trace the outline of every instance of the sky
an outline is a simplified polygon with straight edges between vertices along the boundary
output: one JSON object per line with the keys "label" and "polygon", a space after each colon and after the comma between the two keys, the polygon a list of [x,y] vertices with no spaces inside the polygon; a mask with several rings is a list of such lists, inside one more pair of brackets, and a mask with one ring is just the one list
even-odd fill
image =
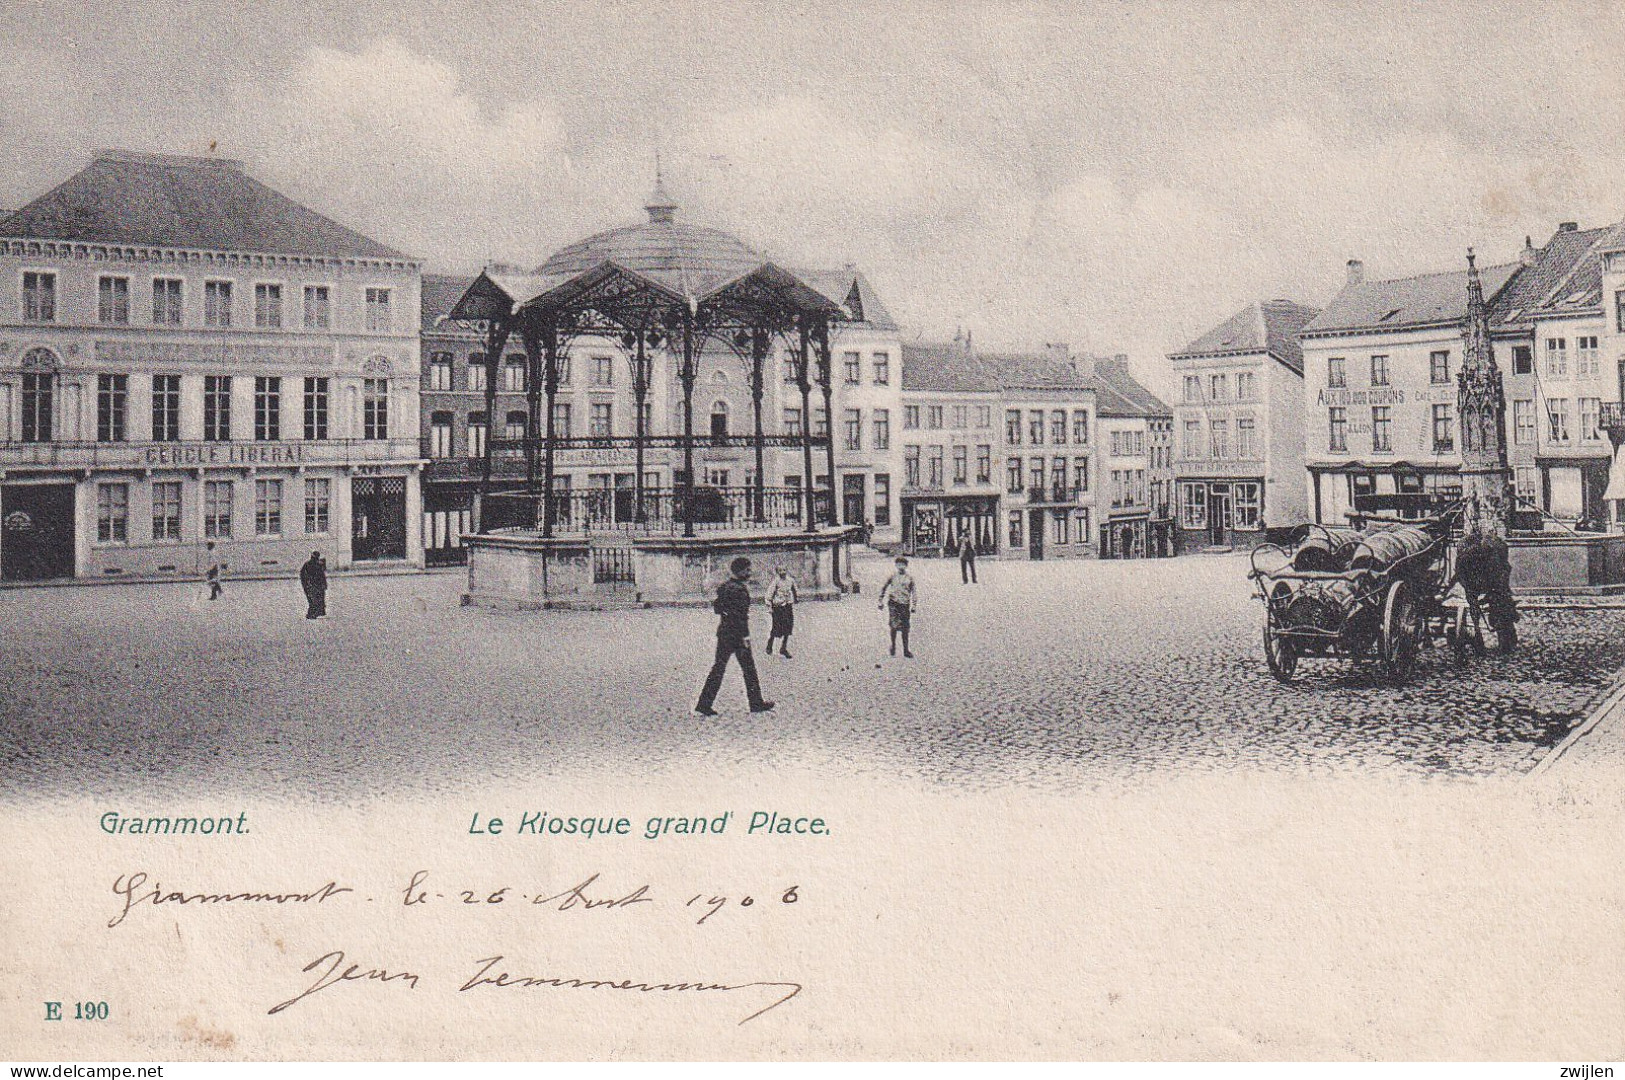
{"label": "sky", "polygon": [[1241,3],[693,3],[390,2],[216,4],[10,1],[0,13],[0,207],[18,207],[76,171],[101,147],[242,158],[260,180],[444,272],[472,272],[491,260],[530,266],[583,235],[640,220],[658,157],[683,219],[726,229],[782,265],[862,268],[911,339],[942,340],[968,329],[979,346],[1020,349],[1066,340],[1078,351],[1125,353],[1150,386],[1169,388],[1166,356],[1254,300],[1283,297],[1320,306],[1337,293],[1352,257],[1374,278],[1458,268],[1471,245],[1487,263],[1514,259],[1527,234],[1539,245],[1565,220],[1592,227],[1625,217],[1625,2]]}

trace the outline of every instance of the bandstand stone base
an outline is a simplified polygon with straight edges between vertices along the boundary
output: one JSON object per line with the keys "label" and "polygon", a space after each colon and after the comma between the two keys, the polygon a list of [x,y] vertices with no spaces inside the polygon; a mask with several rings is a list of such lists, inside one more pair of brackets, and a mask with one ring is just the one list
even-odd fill
{"label": "bandstand stone base", "polygon": [[709,605],[733,558],[743,555],[753,560],[752,596],[763,596],[777,566],[784,566],[796,583],[800,600],[837,599],[851,588],[850,545],[862,532],[855,527],[827,527],[814,532],[779,530],[708,531],[694,537],[661,535],[599,540],[585,537],[545,538],[535,531],[505,530],[463,537],[468,556],[468,589],[462,599],[464,605],[510,610],[567,609],[600,610],[636,607]]}

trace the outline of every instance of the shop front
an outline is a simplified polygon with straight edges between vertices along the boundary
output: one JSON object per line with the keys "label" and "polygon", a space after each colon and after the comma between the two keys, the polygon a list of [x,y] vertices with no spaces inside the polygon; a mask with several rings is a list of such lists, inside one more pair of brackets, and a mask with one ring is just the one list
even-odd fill
{"label": "shop front", "polygon": [[1263,540],[1263,478],[1246,479],[1205,479],[1181,480],[1178,484],[1179,511],[1177,540],[1180,552],[1249,548]]}
{"label": "shop front", "polygon": [[925,557],[953,556],[963,537],[970,535],[978,555],[989,556],[998,553],[998,496],[905,497],[902,501],[904,548],[909,554]]}

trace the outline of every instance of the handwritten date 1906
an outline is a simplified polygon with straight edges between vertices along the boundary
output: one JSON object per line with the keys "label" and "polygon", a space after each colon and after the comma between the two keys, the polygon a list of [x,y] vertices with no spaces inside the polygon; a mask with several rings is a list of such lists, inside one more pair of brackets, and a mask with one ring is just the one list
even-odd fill
{"label": "handwritten date 1906", "polygon": [[[560,891],[539,890],[533,893],[518,892],[511,886],[502,886],[493,890],[472,889],[433,891],[427,870],[415,871],[401,895],[404,907],[413,907],[438,902],[484,907],[510,903],[559,911],[619,910],[645,905],[679,907],[698,913],[697,924],[703,924],[731,903],[740,908],[751,908],[759,902],[754,895],[731,896],[697,893],[685,900],[680,896],[668,903],[653,893],[651,885],[643,884],[624,891],[600,883],[600,873],[594,873],[579,883]],[[794,905],[800,901],[799,885],[791,885],[781,890],[773,889],[780,905]]]}

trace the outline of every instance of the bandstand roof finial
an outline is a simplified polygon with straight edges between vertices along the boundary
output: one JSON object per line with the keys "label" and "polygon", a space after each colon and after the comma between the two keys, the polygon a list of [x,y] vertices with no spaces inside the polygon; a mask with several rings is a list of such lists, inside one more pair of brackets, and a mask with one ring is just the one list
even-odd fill
{"label": "bandstand roof finial", "polygon": [[651,223],[670,223],[678,206],[664,187],[659,151],[656,150],[656,185],[646,201],[645,206]]}

